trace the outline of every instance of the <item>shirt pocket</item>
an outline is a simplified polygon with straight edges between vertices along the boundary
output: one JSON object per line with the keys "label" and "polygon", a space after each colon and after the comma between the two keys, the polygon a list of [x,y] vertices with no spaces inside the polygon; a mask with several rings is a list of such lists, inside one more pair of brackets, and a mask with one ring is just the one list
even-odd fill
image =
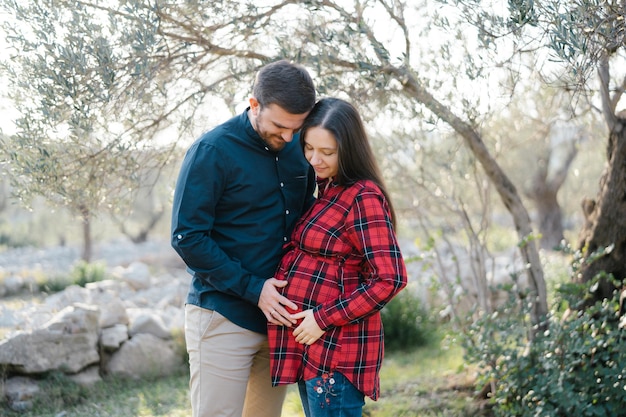
{"label": "shirt pocket", "polygon": [[306,175],[296,175],[284,179],[282,188],[285,199],[286,205],[295,209],[301,210],[306,197],[308,180]]}

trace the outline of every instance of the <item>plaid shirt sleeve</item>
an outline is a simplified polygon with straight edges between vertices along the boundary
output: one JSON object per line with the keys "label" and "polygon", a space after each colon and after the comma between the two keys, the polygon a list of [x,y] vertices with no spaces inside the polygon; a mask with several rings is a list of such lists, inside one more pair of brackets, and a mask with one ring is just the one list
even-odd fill
{"label": "plaid shirt sleeve", "polygon": [[316,320],[322,329],[326,330],[353,322],[381,309],[388,302],[407,284],[407,274],[406,269],[391,221],[389,208],[382,192],[376,186],[365,186],[351,203],[351,208],[346,220],[346,230],[348,237],[356,252],[364,259],[363,270],[365,274],[361,283],[352,293],[344,295],[330,303],[321,306],[315,313]]}

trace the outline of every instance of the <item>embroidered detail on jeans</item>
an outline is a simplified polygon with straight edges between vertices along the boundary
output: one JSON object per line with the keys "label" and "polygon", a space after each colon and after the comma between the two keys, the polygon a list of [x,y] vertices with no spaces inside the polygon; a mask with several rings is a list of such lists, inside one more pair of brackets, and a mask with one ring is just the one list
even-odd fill
{"label": "embroidered detail on jeans", "polygon": [[334,388],[335,381],[333,372],[322,374],[321,378],[317,381],[315,390],[318,395],[319,404],[320,408],[325,408],[326,406],[330,406],[331,398],[337,396]]}

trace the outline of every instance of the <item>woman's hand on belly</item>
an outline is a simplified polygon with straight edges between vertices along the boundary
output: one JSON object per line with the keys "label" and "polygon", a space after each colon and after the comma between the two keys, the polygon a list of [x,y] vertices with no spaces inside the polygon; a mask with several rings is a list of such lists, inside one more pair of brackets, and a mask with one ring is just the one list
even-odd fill
{"label": "woman's hand on belly", "polygon": [[310,345],[316,342],[325,332],[325,331],[321,329],[315,320],[313,310],[310,309],[291,315],[292,319],[302,319],[301,323],[296,328],[293,333],[296,342],[303,344]]}

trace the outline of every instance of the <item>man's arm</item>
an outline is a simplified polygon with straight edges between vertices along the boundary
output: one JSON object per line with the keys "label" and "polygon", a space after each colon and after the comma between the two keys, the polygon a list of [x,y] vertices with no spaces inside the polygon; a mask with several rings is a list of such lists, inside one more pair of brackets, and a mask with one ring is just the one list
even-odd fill
{"label": "man's arm", "polygon": [[172,246],[181,257],[189,268],[208,281],[213,287],[222,292],[240,297],[257,305],[265,279],[247,272],[238,260],[229,257],[212,237],[212,231],[215,220],[216,206],[224,189],[229,167],[229,161],[212,146],[196,142],[188,151],[182,164],[175,190],[172,215]]}

